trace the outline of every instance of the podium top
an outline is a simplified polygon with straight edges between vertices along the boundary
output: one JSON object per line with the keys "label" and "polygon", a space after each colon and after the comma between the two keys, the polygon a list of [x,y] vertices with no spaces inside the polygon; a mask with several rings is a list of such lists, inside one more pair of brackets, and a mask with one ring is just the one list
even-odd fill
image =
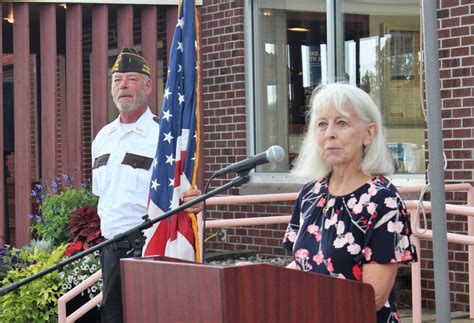
{"label": "podium top", "polygon": [[[374,291],[370,285],[313,273],[308,273],[267,264],[255,264],[240,266],[221,266],[188,262],[167,257],[130,258],[121,260],[124,313],[127,322],[222,322],[226,323],[247,322],[355,322],[366,323],[375,322],[376,316]],[[344,312],[337,304],[344,303]]]}

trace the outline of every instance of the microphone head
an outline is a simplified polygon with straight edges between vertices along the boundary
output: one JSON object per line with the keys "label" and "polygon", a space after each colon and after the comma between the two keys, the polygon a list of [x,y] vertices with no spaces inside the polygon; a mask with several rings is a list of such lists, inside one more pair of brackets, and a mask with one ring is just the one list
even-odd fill
{"label": "microphone head", "polygon": [[269,162],[271,163],[275,163],[280,162],[284,159],[285,155],[285,151],[284,150],[281,146],[277,145],[274,145],[272,146],[266,150],[266,156]]}

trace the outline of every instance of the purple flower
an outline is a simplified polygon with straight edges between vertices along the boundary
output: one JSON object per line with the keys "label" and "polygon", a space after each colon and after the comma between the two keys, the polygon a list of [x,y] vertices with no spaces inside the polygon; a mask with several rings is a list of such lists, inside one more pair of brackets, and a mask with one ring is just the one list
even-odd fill
{"label": "purple flower", "polygon": [[37,196],[37,192],[34,190],[32,190],[31,193],[31,197],[36,197]]}
{"label": "purple flower", "polygon": [[55,193],[56,193],[58,189],[58,183],[54,180],[52,180],[51,183],[51,188],[54,194]]}

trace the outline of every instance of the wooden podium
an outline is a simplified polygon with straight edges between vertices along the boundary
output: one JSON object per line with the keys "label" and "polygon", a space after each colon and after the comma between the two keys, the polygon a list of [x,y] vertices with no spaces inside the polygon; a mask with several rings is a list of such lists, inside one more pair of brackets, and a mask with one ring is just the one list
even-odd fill
{"label": "wooden podium", "polygon": [[233,323],[315,322],[328,323],[348,322],[355,323],[369,323],[376,322],[374,292],[371,286],[362,283],[311,273],[307,273],[266,264],[256,264],[241,266],[219,266],[193,263],[166,257],[132,258],[121,260],[123,300],[125,322],[132,323],[157,322],[170,323],[174,322]]}

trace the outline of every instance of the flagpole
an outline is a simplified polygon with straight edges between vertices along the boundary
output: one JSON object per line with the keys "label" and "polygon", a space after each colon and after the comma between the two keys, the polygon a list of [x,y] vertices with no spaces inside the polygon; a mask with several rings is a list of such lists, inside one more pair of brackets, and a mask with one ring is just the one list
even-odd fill
{"label": "flagpole", "polygon": [[104,241],[62,261],[31,276],[2,288],[0,288],[0,296],[2,296],[17,289],[26,284],[56,270],[60,269],[76,260],[81,258],[108,245],[119,241],[128,240],[132,248],[129,252],[133,252],[135,256],[140,256],[142,248],[145,242],[145,238],[142,231],[151,227],[156,223],[197,204],[207,199],[232,188],[240,186],[249,181],[250,177],[247,172],[243,174],[240,174],[231,181],[224,185],[183,204],[178,207],[163,214],[152,220],[149,219],[148,215],[143,215],[144,222],[121,234],[114,236],[114,238]]}

